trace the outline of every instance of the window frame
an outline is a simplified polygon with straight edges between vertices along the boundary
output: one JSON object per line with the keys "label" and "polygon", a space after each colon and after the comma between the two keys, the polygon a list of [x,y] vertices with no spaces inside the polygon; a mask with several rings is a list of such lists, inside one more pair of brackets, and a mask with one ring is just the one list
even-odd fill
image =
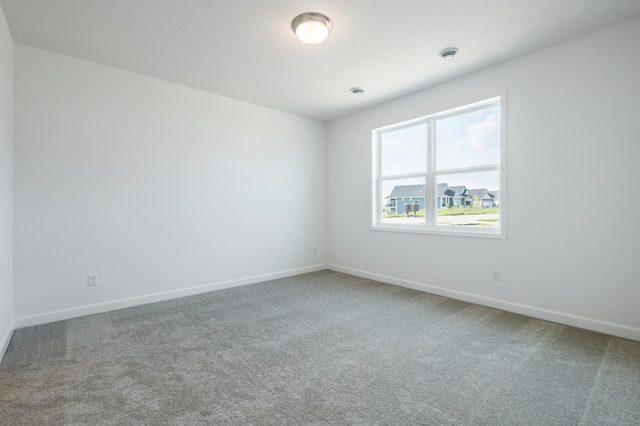
{"label": "window frame", "polygon": [[[416,118],[372,129],[371,159],[370,218],[370,230],[383,231],[500,239],[507,239],[507,148],[506,89],[485,97],[468,102],[458,103],[458,106]],[[485,109],[495,106],[500,106],[500,164],[441,170],[436,170],[436,121]],[[498,171],[499,221],[499,228],[479,227],[464,227],[452,225],[437,225],[437,185],[439,176],[483,172]],[[381,134],[426,123],[427,129],[427,139],[426,143],[427,157],[426,171],[413,173],[381,175],[382,169]],[[382,193],[383,182],[391,180],[408,180],[411,179],[423,179],[425,186],[425,224],[391,224],[382,222],[382,210],[380,206],[384,204],[385,194]],[[491,192],[493,188],[484,188]]]}

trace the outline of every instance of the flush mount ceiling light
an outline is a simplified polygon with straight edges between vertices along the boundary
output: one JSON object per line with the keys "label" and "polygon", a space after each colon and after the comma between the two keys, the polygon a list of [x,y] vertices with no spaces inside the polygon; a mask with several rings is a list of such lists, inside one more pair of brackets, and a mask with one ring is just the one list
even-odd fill
{"label": "flush mount ceiling light", "polygon": [[303,42],[309,44],[318,44],[325,40],[332,29],[333,25],[331,19],[324,15],[317,13],[309,12],[298,15],[294,18],[291,24],[292,29],[298,38]]}
{"label": "flush mount ceiling light", "polygon": [[447,48],[440,53],[440,56],[444,61],[449,62],[455,59],[455,58],[458,53],[458,49],[454,48]]}
{"label": "flush mount ceiling light", "polygon": [[357,96],[360,96],[364,95],[365,91],[362,87],[355,87],[351,89],[350,89],[353,94]]}

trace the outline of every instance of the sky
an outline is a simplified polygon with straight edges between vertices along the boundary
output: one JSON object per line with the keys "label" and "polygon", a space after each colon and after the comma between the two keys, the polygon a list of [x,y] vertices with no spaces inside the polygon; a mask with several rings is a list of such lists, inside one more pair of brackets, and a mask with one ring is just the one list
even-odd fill
{"label": "sky", "polygon": [[[500,107],[496,106],[477,111],[436,120],[436,169],[439,171],[478,166],[500,164]],[[381,141],[382,145],[382,176],[390,176],[410,173],[425,172],[427,167],[427,126],[425,122],[413,126],[383,133]],[[498,172],[482,172],[478,173],[444,175],[438,176],[438,183],[446,183],[451,186],[465,185],[469,190],[485,188],[491,191],[499,190]],[[419,184],[422,180],[410,179],[402,179],[392,182],[388,181],[383,184],[383,197],[388,196],[395,185]]]}

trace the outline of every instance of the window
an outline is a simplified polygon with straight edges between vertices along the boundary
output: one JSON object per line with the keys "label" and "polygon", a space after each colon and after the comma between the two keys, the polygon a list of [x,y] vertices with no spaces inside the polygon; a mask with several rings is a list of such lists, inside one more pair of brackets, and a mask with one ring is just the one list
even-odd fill
{"label": "window", "polygon": [[505,172],[504,95],[428,116],[374,130],[373,134],[372,177],[372,224],[374,229],[505,238],[506,233]]}

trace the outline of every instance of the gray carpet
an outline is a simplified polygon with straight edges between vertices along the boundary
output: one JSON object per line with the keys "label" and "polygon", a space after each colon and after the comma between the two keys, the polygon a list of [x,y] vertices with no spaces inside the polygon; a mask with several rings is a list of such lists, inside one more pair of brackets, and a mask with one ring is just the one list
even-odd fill
{"label": "gray carpet", "polygon": [[259,284],[16,330],[0,369],[0,425],[131,425],[266,424],[441,425],[640,425],[640,343],[517,315],[334,272],[324,271]]}

